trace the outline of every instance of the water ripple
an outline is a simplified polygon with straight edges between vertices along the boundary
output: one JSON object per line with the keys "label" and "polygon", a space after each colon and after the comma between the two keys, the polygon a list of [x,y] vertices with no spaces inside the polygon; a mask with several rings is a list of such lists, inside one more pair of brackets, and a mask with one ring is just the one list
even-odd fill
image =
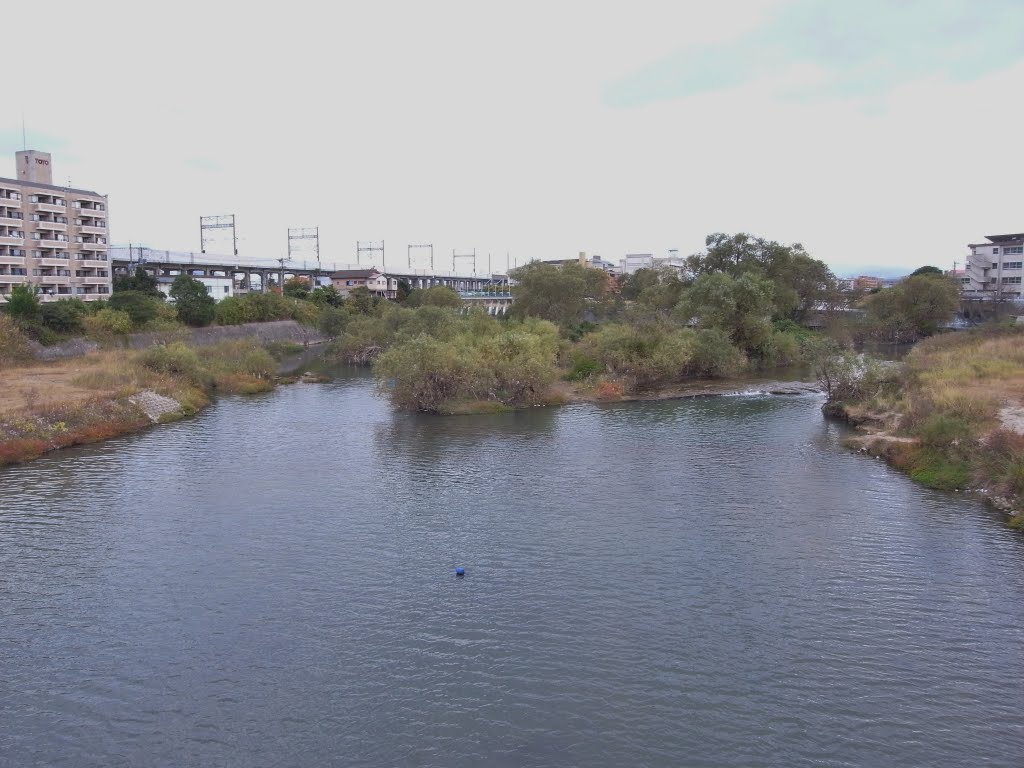
{"label": "water ripple", "polygon": [[0,766],[336,765],[497,766],[963,766],[1024,764],[1024,691],[1017,672],[1024,660],[1024,545],[975,502],[919,488],[881,463],[840,449],[841,429],[820,419],[818,398],[745,397],[539,409],[523,413],[451,419],[392,413],[358,373],[325,385],[291,387],[260,397],[226,399],[197,418],[0,472]]}

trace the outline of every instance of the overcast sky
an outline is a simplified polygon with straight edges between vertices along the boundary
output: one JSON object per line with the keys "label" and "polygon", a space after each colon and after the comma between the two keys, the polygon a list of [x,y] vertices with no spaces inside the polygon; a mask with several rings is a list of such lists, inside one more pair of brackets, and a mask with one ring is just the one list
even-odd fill
{"label": "overcast sky", "polygon": [[948,268],[985,234],[1024,230],[1024,2],[1020,0],[744,0],[684,2],[455,2],[119,3],[50,1],[34,32],[28,19],[3,42],[18,87],[0,103],[0,175],[13,176],[24,110],[28,146],[53,153],[55,181],[109,193],[112,242],[198,251],[200,214],[237,214],[241,254],[273,258],[285,252],[287,227],[320,226],[323,261],[352,264],[357,240],[384,240],[389,267],[405,266],[407,242],[433,242],[438,269],[451,269],[451,251],[478,251],[478,269],[503,269],[506,251],[516,259],[570,257],[582,250],[616,260],[627,252],[698,251],[708,233],[744,231],[803,246],[843,274],[882,267],[900,271],[929,263]]}

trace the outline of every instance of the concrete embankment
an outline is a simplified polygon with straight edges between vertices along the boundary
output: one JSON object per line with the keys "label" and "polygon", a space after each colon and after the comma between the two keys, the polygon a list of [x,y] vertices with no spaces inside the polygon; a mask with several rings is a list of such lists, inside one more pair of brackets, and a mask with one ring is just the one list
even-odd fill
{"label": "concrete embankment", "polygon": [[[137,350],[174,341],[182,341],[196,347],[208,346],[222,341],[253,338],[263,343],[280,342],[291,342],[306,345],[325,343],[328,339],[315,329],[300,324],[292,319],[260,323],[254,323],[230,326],[213,326],[201,328],[186,328],[169,332],[150,332],[130,334],[118,346],[129,349]],[[74,339],[47,347],[34,345],[36,358],[40,360],[55,360],[79,357],[101,348],[97,342],[84,339]]]}

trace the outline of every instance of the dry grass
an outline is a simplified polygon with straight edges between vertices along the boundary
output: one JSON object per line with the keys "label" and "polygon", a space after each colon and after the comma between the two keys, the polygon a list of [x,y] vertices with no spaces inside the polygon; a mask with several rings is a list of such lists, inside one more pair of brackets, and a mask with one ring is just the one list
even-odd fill
{"label": "dry grass", "polygon": [[0,465],[34,458],[49,450],[99,440],[139,430],[150,423],[141,410],[127,401],[131,395],[147,389],[177,400],[187,416],[206,406],[215,392],[244,393],[264,392],[272,389],[276,364],[272,357],[252,339],[224,342],[198,350],[179,343],[136,351],[113,350],[94,353],[81,358],[0,371],[0,391],[5,392],[0,413]]}
{"label": "dry grass", "polygon": [[899,413],[899,431],[919,439],[919,445],[899,445],[889,457],[892,462],[928,486],[943,488],[983,487],[1018,509],[1024,508],[1024,438],[1002,427],[1000,410],[1024,405],[1024,327],[998,326],[933,338],[919,344],[908,358],[906,372],[898,389],[877,395],[871,408]]}

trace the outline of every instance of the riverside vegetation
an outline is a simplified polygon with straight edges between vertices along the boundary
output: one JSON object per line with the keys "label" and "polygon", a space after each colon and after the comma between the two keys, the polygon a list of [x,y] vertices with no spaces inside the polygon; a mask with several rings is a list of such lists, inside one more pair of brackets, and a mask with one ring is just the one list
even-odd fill
{"label": "riverside vegetation", "polygon": [[1011,525],[1024,528],[1024,328],[1017,324],[994,324],[977,329],[930,338],[915,346],[902,369],[887,369],[842,355],[820,359],[817,370],[830,395],[826,411],[862,428],[867,434],[850,440],[853,445],[883,457],[924,485],[946,490],[978,490],[1011,515]]}
{"label": "riverside vegetation", "polygon": [[[820,353],[822,337],[847,343],[855,339],[892,337],[894,328],[904,337],[925,335],[956,309],[957,285],[940,274],[915,276],[881,300],[876,296],[866,298],[863,318],[850,321],[834,277],[825,264],[810,257],[800,245],[784,245],[743,234],[731,235],[709,235],[706,250],[688,258],[686,270],[642,270],[624,278],[616,292],[607,274],[572,263],[557,265],[534,262],[515,271],[515,301],[508,319],[451,311],[460,306],[457,295],[445,287],[412,292],[405,306],[382,302],[341,309],[331,354],[341,361],[373,365],[381,389],[397,407],[440,413],[476,412],[559,402],[568,397],[614,399],[670,389],[695,380],[730,377],[745,372],[800,364]],[[914,313],[921,292],[936,298],[927,309]],[[805,322],[818,317],[824,332],[807,331]]]}
{"label": "riverside vegetation", "polygon": [[[282,293],[250,294],[214,303],[197,280],[181,275],[172,287],[173,305],[164,302],[153,279],[141,270],[117,282],[110,301],[86,304],[75,300],[41,304],[29,289],[16,289],[0,317],[0,367],[27,364],[32,356],[31,338],[43,343],[82,333],[113,348],[90,357],[89,368],[72,378],[80,396],[51,405],[31,396],[17,412],[0,418],[0,463],[31,457],[49,449],[132,431],[149,422],[132,397],[148,391],[168,396],[181,405],[165,419],[196,412],[217,392],[258,392],[273,387],[274,359],[254,342],[231,342],[195,350],[175,338],[183,327],[290,319],[315,327],[332,340],[326,356],[339,361],[372,366],[381,392],[397,407],[443,414],[491,412],[581,399],[614,400],[673,390],[691,382],[798,364],[811,365],[828,394],[831,407],[856,421],[859,407],[899,416],[898,432],[886,454],[920,481],[939,487],[965,487],[974,479],[1019,499],[1021,438],[991,421],[1001,394],[952,393],[958,372],[940,375],[929,350],[963,345],[948,361],[970,352],[974,371],[1002,371],[1016,381],[1007,348],[1020,338],[972,346],[971,335],[943,337],[920,346],[902,377],[880,376],[876,366],[850,353],[851,343],[868,340],[909,341],[932,335],[956,311],[958,286],[934,268],[924,268],[898,286],[863,297],[842,296],[829,269],[797,245],[784,245],[750,235],[709,235],[705,250],[688,258],[685,270],[641,270],[613,285],[607,274],[572,263],[557,265],[534,262],[514,271],[516,300],[509,318],[466,310],[457,293],[443,286],[417,291],[401,285],[399,302],[385,301],[359,288],[344,300],[333,288],[311,288],[301,280],[286,281]],[[141,353],[116,349],[118,340],[137,330],[165,331],[165,343]],[[945,389],[935,387],[935,376],[945,376]]]}

